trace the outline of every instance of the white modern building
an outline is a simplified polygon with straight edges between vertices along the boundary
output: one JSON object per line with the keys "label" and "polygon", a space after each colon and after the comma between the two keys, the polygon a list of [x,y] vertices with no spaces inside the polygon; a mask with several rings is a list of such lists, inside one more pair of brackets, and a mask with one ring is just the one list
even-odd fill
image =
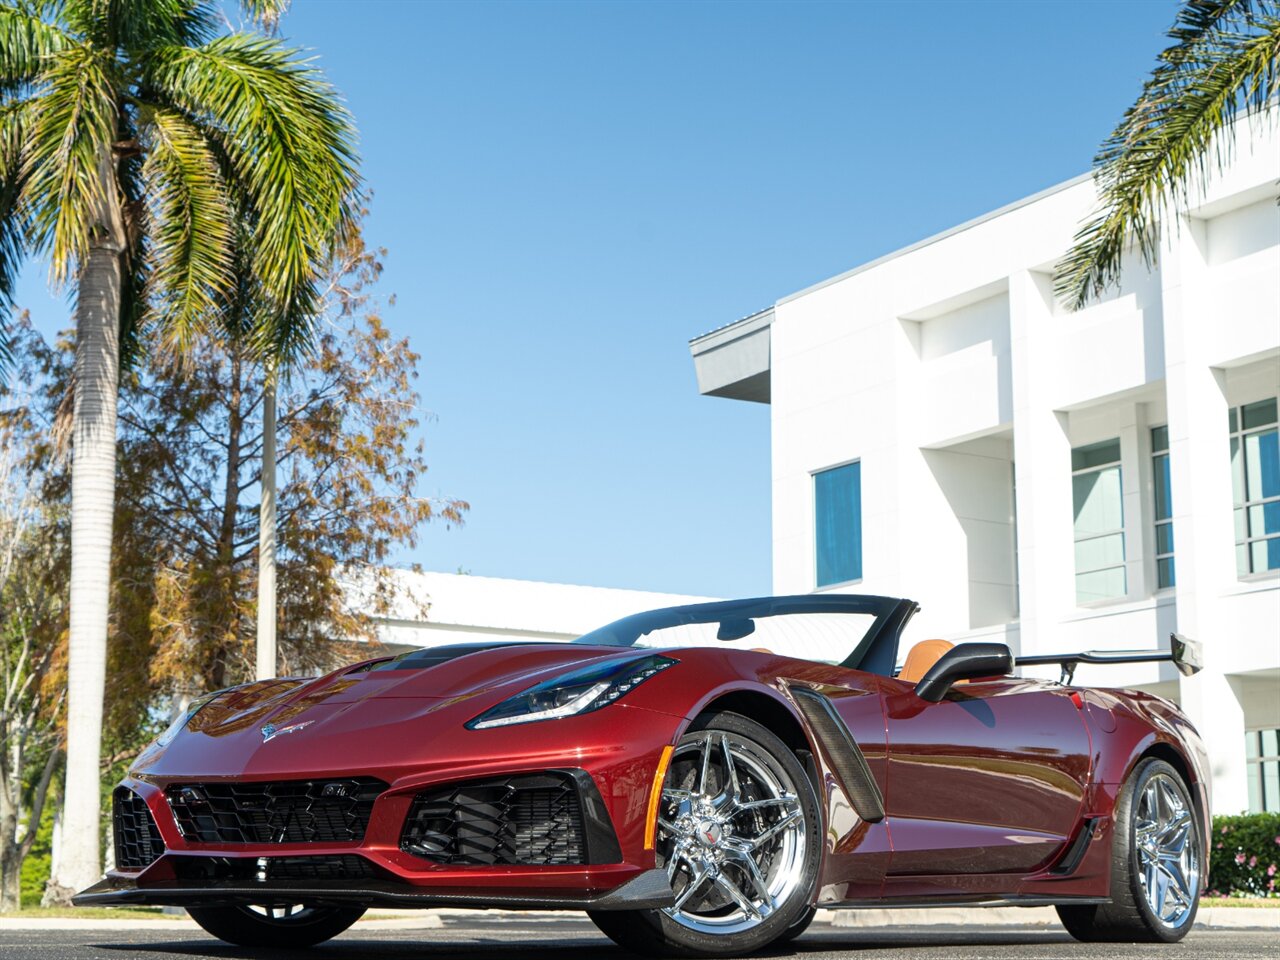
{"label": "white modern building", "polygon": [[773,581],[777,594],[832,590],[908,596],[922,603],[909,639],[999,640],[1024,653],[1090,649],[1166,649],[1173,630],[1203,641],[1207,665],[1199,676],[1183,680],[1167,663],[1079,669],[1077,683],[1141,686],[1182,703],[1212,748],[1217,812],[1280,808],[1280,324],[1280,131],[1272,121],[1238,124],[1230,167],[1193,192],[1191,208],[1166,218],[1160,262],[1150,269],[1135,255],[1118,289],[1076,313],[1061,308],[1052,294],[1052,271],[1096,201],[1092,179],[1082,176],[789,296],[767,309],[691,341],[701,393],[771,405]]}
{"label": "white modern building", "polygon": [[393,651],[455,643],[521,640],[529,641],[570,640],[620,618],[650,609],[710,601],[715,598],[460,574],[395,570],[395,596],[392,609],[377,619],[377,638]]}

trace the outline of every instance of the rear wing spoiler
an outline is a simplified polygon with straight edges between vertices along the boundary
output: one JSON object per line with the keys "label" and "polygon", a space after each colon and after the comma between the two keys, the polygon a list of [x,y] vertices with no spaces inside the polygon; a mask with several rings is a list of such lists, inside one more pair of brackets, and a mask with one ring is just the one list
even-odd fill
{"label": "rear wing spoiler", "polygon": [[1019,666],[1028,666],[1056,664],[1062,668],[1062,684],[1070,684],[1077,665],[1081,663],[1098,664],[1122,664],[1127,663],[1169,661],[1186,677],[1201,671],[1203,664],[1201,643],[1174,632],[1170,636],[1170,649],[1166,651],[1086,651],[1077,653],[1018,656],[1015,663]]}

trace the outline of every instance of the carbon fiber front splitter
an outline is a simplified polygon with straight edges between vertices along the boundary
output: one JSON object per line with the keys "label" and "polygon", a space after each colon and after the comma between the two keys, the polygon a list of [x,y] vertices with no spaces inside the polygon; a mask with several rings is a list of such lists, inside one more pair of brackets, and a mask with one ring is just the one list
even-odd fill
{"label": "carbon fiber front splitter", "polygon": [[379,880],[283,882],[209,881],[164,881],[141,886],[129,878],[109,877],[75,895],[73,903],[79,906],[262,904],[283,903],[338,904],[404,908],[461,907],[542,910],[548,909],[609,910],[653,909],[673,906],[674,898],[665,871],[656,869],[644,872],[616,888],[596,894],[547,896],[496,890],[492,893],[462,892]]}

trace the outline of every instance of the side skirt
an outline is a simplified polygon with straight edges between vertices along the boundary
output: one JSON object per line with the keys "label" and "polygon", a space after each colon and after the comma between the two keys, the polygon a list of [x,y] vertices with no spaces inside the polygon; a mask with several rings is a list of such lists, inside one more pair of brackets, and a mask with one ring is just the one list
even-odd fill
{"label": "side skirt", "polygon": [[947,897],[943,898],[895,898],[864,900],[853,900],[818,904],[823,909],[905,908],[990,907],[1037,907],[1063,904],[1086,905],[1110,903],[1109,898],[1091,897],[1059,897],[1025,896],[992,897],[976,896],[972,898]]}

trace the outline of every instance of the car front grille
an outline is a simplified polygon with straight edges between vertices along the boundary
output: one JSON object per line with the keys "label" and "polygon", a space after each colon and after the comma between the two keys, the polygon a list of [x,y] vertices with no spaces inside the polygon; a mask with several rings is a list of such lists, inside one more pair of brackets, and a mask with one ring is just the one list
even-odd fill
{"label": "car front grille", "polygon": [[402,836],[401,849],[437,863],[457,865],[506,864],[547,865],[588,863],[581,799],[573,779],[565,774],[550,773],[469,781],[418,794],[411,805]]}
{"label": "car front grille", "polygon": [[227,782],[171,784],[165,792],[181,834],[189,841],[201,843],[255,844],[323,842],[356,842],[363,839],[376,797],[389,785],[373,778],[350,778],[346,779],[261,782]]}
{"label": "car front grille", "polygon": [[157,825],[149,810],[145,800],[129,788],[120,785],[113,793],[113,828],[116,867],[120,869],[144,869],[165,853],[165,846],[160,836]]}

